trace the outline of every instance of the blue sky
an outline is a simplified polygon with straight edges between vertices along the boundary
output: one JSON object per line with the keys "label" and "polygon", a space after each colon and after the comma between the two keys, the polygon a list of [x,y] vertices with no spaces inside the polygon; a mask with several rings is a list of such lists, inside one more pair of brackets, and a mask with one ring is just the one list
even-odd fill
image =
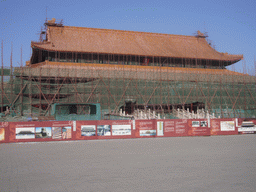
{"label": "blue sky", "polygon": [[115,0],[102,1],[100,0],[86,0],[82,1],[78,0],[69,1],[65,0],[48,1],[26,0],[22,1],[14,0],[0,0],[0,15],[1,19],[0,32],[0,39],[3,43],[4,66],[10,66],[11,44],[13,44],[13,66],[20,66],[21,60],[21,46],[22,48],[22,62],[24,66],[25,61],[29,60],[31,53],[30,42],[39,40],[39,33],[46,18],[46,7],[48,19],[55,18],[58,20],[63,19],[64,25],[71,26],[100,28],[150,32],[185,35],[194,35],[198,29],[202,32],[208,32],[209,38],[214,44],[217,51],[233,54],[243,54],[245,59],[228,68],[240,72],[246,72],[253,75],[255,71],[254,64],[254,58],[256,54],[256,0],[215,0],[203,1],[197,0],[193,1],[183,0],[176,1],[166,0],[146,0],[127,1]]}

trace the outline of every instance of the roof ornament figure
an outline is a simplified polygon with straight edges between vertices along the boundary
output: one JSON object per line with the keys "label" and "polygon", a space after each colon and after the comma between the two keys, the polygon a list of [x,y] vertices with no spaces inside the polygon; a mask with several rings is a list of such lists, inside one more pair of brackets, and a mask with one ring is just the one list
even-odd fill
{"label": "roof ornament figure", "polygon": [[204,38],[208,37],[207,33],[205,33],[207,32],[203,33],[198,30],[196,35],[195,36],[199,38]]}
{"label": "roof ornament figure", "polygon": [[52,18],[52,19],[45,22],[45,25],[50,26],[64,27],[63,26],[63,20],[61,20],[58,22],[57,23],[55,18]]}

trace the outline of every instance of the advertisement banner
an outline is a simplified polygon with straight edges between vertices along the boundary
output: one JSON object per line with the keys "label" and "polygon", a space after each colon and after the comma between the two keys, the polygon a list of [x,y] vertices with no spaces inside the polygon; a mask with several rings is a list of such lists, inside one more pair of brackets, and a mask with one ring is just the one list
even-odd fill
{"label": "advertisement banner", "polygon": [[155,136],[156,134],[156,130],[140,130],[140,136]]}
{"label": "advertisement banner", "polygon": [[162,121],[158,121],[157,124],[157,136],[164,136],[163,128],[165,126],[163,124],[165,123]]}
{"label": "advertisement banner", "polygon": [[210,136],[210,128],[208,127],[208,123],[207,119],[200,119],[192,120],[194,119],[190,120],[192,119],[188,120],[188,136]]}
{"label": "advertisement banner", "polygon": [[211,135],[234,135],[238,134],[238,129],[235,125],[235,119],[211,119]]}
{"label": "advertisement banner", "polygon": [[113,137],[115,135],[131,135],[131,125],[112,125],[112,133]]}
{"label": "advertisement banner", "polygon": [[97,133],[97,129],[96,131],[97,125],[97,121],[76,121],[76,127],[75,138],[79,140],[96,139]]}
{"label": "advertisement banner", "polygon": [[174,137],[176,136],[175,131],[175,120],[173,119],[169,120],[164,120],[163,123],[163,130],[164,136],[170,137]]}
{"label": "advertisement banner", "polygon": [[237,127],[238,125],[238,133],[241,134],[256,134],[256,119],[243,119],[241,118],[237,120],[238,124]]}
{"label": "advertisement banner", "polygon": [[20,128],[16,128],[15,131],[15,139],[35,139],[35,127],[24,127]]}
{"label": "advertisement banner", "polygon": [[134,138],[135,126],[135,120],[114,120],[116,121],[111,121],[111,132],[113,137],[111,138]]}
{"label": "advertisement banner", "polygon": [[156,136],[156,133],[155,120],[136,120],[136,131],[135,136],[138,137],[152,137]]}
{"label": "advertisement banner", "polygon": [[33,142],[65,140],[72,140],[105,139],[109,139],[145,137],[169,137],[192,136],[226,135],[242,134],[249,133],[256,133],[256,119],[211,119],[210,121],[206,119],[161,119],[155,120],[121,120],[77,121],[45,121],[37,122],[33,121],[29,122],[0,122],[0,143],[9,142]]}
{"label": "advertisement banner", "polygon": [[4,142],[5,140],[5,128],[0,128],[0,142]]}
{"label": "advertisement banner", "polygon": [[176,119],[175,122],[175,134],[176,138],[178,136],[188,136],[188,119]]}
{"label": "advertisement banner", "polygon": [[54,122],[54,121],[50,124],[52,128],[52,139],[62,139],[60,140],[68,139],[72,139],[73,133],[72,135],[73,129],[72,130],[73,122],[74,121],[58,121]]}
{"label": "advertisement banner", "polygon": [[233,121],[223,121],[219,122],[221,123],[220,128],[221,126],[221,131],[235,131],[235,122]]}
{"label": "advertisement banner", "polygon": [[81,136],[96,136],[96,126],[94,125],[81,125]]}
{"label": "advertisement banner", "polygon": [[133,121],[129,120],[101,120],[97,121],[76,121],[76,126],[77,124],[76,131],[76,138],[85,140],[92,139],[104,139],[109,138],[107,139],[120,138],[132,138],[132,133]]}
{"label": "advertisement banner", "polygon": [[163,120],[156,120],[157,134],[157,136],[163,137],[172,137],[183,136],[187,136],[188,134],[188,120],[186,119],[165,119]]}
{"label": "advertisement banner", "polygon": [[72,125],[73,125],[72,121],[45,121],[43,122],[11,122],[9,128],[9,141],[12,142],[21,142],[40,141],[46,141],[57,140],[72,139]]}
{"label": "advertisement banner", "polygon": [[110,123],[109,124],[97,125],[97,136],[111,136],[111,125],[109,125]]}
{"label": "advertisement banner", "polygon": [[8,135],[9,137],[8,133],[9,127],[9,122],[0,122],[0,143],[4,143],[9,141]]}

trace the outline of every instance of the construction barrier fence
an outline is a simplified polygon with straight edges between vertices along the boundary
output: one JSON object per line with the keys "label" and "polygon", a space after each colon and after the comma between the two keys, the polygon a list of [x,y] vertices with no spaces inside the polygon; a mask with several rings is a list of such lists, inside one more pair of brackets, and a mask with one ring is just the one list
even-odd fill
{"label": "construction barrier fence", "polygon": [[103,120],[95,121],[97,120],[81,121],[42,121],[20,122],[0,122],[0,143],[29,142],[61,141],[74,140],[112,139],[139,138],[166,137],[198,136],[230,135],[244,134],[249,133],[256,133],[256,119],[232,118],[228,119],[165,119],[143,120]]}

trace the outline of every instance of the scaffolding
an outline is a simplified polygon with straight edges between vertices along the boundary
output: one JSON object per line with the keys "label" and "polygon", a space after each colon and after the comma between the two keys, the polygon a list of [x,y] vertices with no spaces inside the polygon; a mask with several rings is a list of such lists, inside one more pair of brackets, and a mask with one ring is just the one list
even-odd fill
{"label": "scaffolding", "polygon": [[44,61],[36,66],[15,67],[13,68],[11,63],[10,67],[2,67],[1,72],[1,111],[2,121],[6,120],[16,119],[32,117],[51,116],[51,106],[55,103],[76,103],[77,105],[87,103],[100,103],[102,114],[118,116],[122,110],[122,116],[136,116],[137,110],[145,111],[145,115],[149,109],[156,114],[160,114],[162,118],[181,118],[177,111],[187,111],[192,114],[196,114],[203,110],[210,114],[215,114],[214,117],[221,118],[231,118],[235,117],[246,118],[255,118],[256,114],[256,80],[255,76],[229,71],[225,69],[199,69],[174,67],[103,64],[81,63],[80,64]]}

